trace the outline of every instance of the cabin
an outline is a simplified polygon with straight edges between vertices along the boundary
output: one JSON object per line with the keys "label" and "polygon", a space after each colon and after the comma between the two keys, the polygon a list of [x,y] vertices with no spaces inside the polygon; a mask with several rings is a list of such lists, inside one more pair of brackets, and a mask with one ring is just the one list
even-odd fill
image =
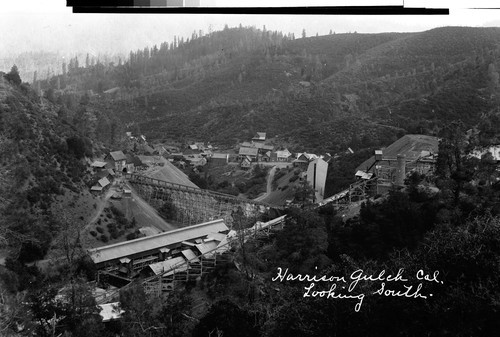
{"label": "cabin", "polygon": [[267,151],[267,152],[263,154],[260,156],[260,160],[264,162],[268,162],[271,161],[271,156],[272,152],[271,151]]}
{"label": "cabin", "polygon": [[257,132],[255,136],[252,139],[252,141],[257,142],[265,142],[266,138],[266,133],[262,132]]}
{"label": "cabin", "polygon": [[243,169],[249,169],[251,166],[251,158],[249,158],[248,156],[244,158],[243,159],[240,164],[240,167]]}
{"label": "cabin", "polygon": [[213,153],[213,154],[211,157],[210,162],[212,166],[224,166],[228,164],[229,160],[229,154],[219,153]]}
{"label": "cabin", "polygon": [[104,177],[100,179],[99,178],[98,183],[91,187],[91,191],[94,192],[101,192],[107,188],[111,183],[107,177]]}
{"label": "cabin", "polygon": [[289,149],[285,149],[283,150],[276,151],[276,158],[278,162],[288,162],[290,157],[293,155],[287,150]]}

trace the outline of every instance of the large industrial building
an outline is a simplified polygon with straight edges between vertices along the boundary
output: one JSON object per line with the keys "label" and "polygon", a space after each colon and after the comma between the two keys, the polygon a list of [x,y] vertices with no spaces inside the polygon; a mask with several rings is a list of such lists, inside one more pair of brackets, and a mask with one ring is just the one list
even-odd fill
{"label": "large industrial building", "polygon": [[221,219],[178,229],[151,236],[91,249],[87,252],[99,271],[113,277],[128,281],[139,274],[141,270],[151,265],[155,264],[175,258],[188,260],[193,257],[204,254],[208,251],[226,243],[226,236],[229,230],[223,220]]}
{"label": "large industrial building", "polygon": [[431,172],[434,168],[437,157],[439,144],[439,138],[431,136],[410,134],[406,135],[387,147],[381,150],[376,150],[374,155],[357,167],[355,175],[361,180],[368,180],[375,176],[377,177],[377,185],[378,193],[382,192],[384,186],[388,188],[394,186],[402,186],[406,177],[412,172],[417,172],[423,174]]}

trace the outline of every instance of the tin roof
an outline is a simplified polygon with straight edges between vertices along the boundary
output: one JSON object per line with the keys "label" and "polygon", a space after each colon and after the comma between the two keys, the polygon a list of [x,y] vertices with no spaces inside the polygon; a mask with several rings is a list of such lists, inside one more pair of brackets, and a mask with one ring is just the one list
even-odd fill
{"label": "tin roof", "polygon": [[98,161],[97,160],[95,161],[91,164],[91,168],[92,167],[102,168],[106,166],[106,162]]}
{"label": "tin roof", "polygon": [[113,151],[115,152],[110,152],[110,155],[114,161],[117,161],[126,160],[126,158],[125,154],[121,151]]}
{"label": "tin roof", "polygon": [[156,275],[165,274],[162,276],[166,276],[170,274],[172,273],[164,273],[174,268],[178,271],[184,271],[188,269],[188,265],[184,257],[176,257],[171,259],[170,259],[152,264],[149,265],[149,267]]}
{"label": "tin roof", "polygon": [[246,156],[248,155],[253,156],[257,156],[258,152],[258,149],[256,148],[240,147],[239,151],[239,155],[243,155]]}
{"label": "tin roof", "polygon": [[[399,139],[383,150],[383,159],[389,158],[392,159],[396,159],[398,155],[404,155],[407,162],[408,161],[414,161],[421,157],[423,151],[438,154],[439,139],[436,137],[424,135],[412,134],[408,134]],[[373,156],[366,160],[356,168],[356,172],[360,170],[365,171],[375,162],[375,156]]]}
{"label": "tin roof", "polygon": [[186,241],[206,236],[215,233],[225,232],[229,230],[222,219],[216,220],[174,230],[146,237],[87,250],[94,263],[100,263],[117,259],[133,255],[144,251],[148,251],[165,247]]}

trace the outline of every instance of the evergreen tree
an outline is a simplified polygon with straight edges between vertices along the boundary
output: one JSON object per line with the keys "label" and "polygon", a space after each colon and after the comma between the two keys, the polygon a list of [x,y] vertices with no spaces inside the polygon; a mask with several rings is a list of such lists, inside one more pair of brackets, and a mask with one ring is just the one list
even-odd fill
{"label": "evergreen tree", "polygon": [[7,79],[7,80],[15,85],[20,85],[22,81],[21,80],[17,66],[14,64],[11,69],[10,72],[3,76]]}

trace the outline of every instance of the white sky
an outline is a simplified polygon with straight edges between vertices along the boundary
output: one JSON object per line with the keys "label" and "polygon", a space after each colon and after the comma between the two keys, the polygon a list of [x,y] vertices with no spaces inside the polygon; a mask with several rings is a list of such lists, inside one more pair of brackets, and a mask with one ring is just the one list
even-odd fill
{"label": "white sky", "polygon": [[[264,24],[268,30],[280,30],[285,33],[292,32],[298,37],[305,27],[308,36],[329,34],[330,29],[338,33],[357,31],[361,33],[420,31],[442,26],[500,26],[500,10],[490,9],[463,9],[469,7],[500,7],[500,1],[482,0],[469,1],[463,0],[450,1],[438,0],[405,0],[406,7],[435,7],[450,8],[450,16],[402,16],[392,15],[370,16],[355,15],[351,16],[329,15],[306,16],[302,15],[259,15],[155,14],[74,14],[66,6],[66,0],[23,0],[17,2],[9,1],[9,5],[3,4],[0,14],[0,57],[10,54],[33,50],[59,51],[64,54],[70,54],[78,52],[89,52],[93,54],[100,52],[121,52],[127,55],[130,50],[174,40],[174,35],[187,37],[191,36],[193,30],[202,30],[206,33],[211,25],[214,30],[222,29],[226,23],[231,27],[241,24],[245,26],[254,25],[260,29]],[[386,0],[382,3],[374,0],[353,0],[347,1],[313,0],[201,0],[202,5],[205,1],[215,2],[219,6],[298,6],[307,5],[401,5],[403,0]]]}

